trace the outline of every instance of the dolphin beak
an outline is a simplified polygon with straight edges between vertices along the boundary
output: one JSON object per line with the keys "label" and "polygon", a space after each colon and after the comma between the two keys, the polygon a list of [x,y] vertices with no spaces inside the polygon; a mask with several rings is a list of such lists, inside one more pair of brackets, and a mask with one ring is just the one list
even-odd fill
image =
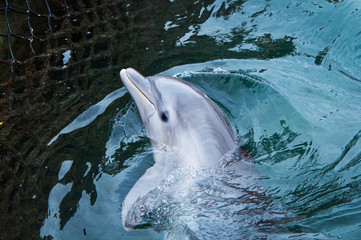
{"label": "dolphin beak", "polygon": [[124,85],[135,101],[138,107],[138,109],[142,106],[141,102],[147,101],[154,106],[154,99],[151,93],[151,85],[148,79],[134,69],[132,68],[128,68],[126,69],[122,69],[120,72],[120,76],[122,81]]}
{"label": "dolphin beak", "polygon": [[145,77],[141,74],[135,70],[130,68],[120,70],[120,76],[123,83],[135,102],[139,113],[142,120],[145,125],[148,120],[148,118],[156,112],[155,99],[153,95],[151,90],[152,88],[149,79]]}

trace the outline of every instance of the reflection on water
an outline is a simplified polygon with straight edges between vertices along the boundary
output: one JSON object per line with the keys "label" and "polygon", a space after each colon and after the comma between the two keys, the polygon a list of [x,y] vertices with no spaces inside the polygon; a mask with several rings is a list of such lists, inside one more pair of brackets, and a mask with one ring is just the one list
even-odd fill
{"label": "reflection on water", "polygon": [[[196,84],[225,111],[241,137],[245,149],[250,153],[269,194],[285,211],[298,215],[297,221],[282,223],[281,228],[292,234],[303,232],[321,233],[327,238],[357,239],[360,233],[361,211],[361,157],[360,146],[361,86],[358,80],[360,75],[360,48],[355,40],[361,31],[358,25],[360,14],[355,1],[341,2],[316,1],[311,3],[284,1],[214,1],[208,2],[196,2],[183,7],[189,10],[178,14],[174,8],[174,18],[165,20],[164,29],[168,37],[177,33],[177,41],[169,42],[165,38],[159,48],[161,57],[149,65],[147,72],[156,73],[163,69],[187,63],[196,63],[172,68],[162,73],[179,77]],[[103,103],[101,111],[87,111],[78,117],[85,124],[69,125],[51,145],[59,149],[53,157],[61,162],[61,171],[56,173],[57,183],[52,189],[49,198],[48,214],[41,231],[41,236],[51,235],[57,239],[79,238],[112,239],[163,239],[163,234],[147,229],[125,232],[120,220],[121,202],[134,183],[153,162],[151,149],[135,107],[127,93]],[[173,180],[163,183],[165,193],[180,192],[176,202],[183,208],[174,208],[172,213],[161,213],[166,225],[152,223],[154,228],[169,231],[169,237],[178,237],[183,234],[202,239],[209,239],[213,236],[224,237],[220,219],[227,219],[228,232],[245,225],[237,225],[240,197],[227,198],[234,186],[228,185],[219,193],[216,187],[227,183],[223,175],[213,181],[203,176],[187,189],[182,186],[183,176],[191,176],[193,171],[181,172]],[[157,202],[161,210],[171,206],[166,197]],[[217,206],[202,215],[204,206],[212,202]],[[202,199],[203,188],[214,189],[213,193]],[[219,205],[223,202],[233,207],[225,211]],[[283,235],[273,235],[268,235],[270,239],[278,239]],[[198,201],[183,196],[200,197]],[[215,232],[209,231],[205,226],[211,226]],[[131,12],[133,6],[131,2],[127,8]],[[96,144],[86,139],[97,139]],[[184,28],[184,22],[193,21]],[[167,194],[157,194],[160,199]]]}

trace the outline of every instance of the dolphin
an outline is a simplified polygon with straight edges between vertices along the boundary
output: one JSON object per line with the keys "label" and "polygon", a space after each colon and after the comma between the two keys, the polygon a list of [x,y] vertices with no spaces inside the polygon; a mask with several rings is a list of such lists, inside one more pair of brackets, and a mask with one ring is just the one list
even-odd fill
{"label": "dolphin", "polygon": [[139,197],[143,196],[159,185],[171,172],[179,168],[186,168],[201,169],[215,166],[225,154],[231,151],[236,147],[234,130],[227,117],[221,109],[203,92],[191,84],[183,80],[166,76],[154,76],[146,77],[130,67],[120,71],[121,80],[135,102],[142,121],[153,148],[154,165],[147,170],[134,185],[124,199],[122,209],[122,217],[123,227],[127,230],[136,228],[137,224],[130,220],[129,212],[132,206]]}

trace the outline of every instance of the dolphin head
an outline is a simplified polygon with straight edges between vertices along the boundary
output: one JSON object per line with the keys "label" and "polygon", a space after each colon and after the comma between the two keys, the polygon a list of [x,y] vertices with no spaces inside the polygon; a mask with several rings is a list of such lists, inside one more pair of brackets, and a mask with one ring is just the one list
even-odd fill
{"label": "dolphin head", "polygon": [[201,91],[189,83],[179,79],[166,76],[159,76],[145,77],[131,67],[120,71],[121,79],[124,85],[131,95],[135,102],[149,138],[154,146],[159,144],[177,149],[181,158],[177,164],[180,168],[189,166],[197,168],[209,166],[215,163],[226,153],[235,147],[234,138],[234,132],[228,119],[219,107],[208,97]]}

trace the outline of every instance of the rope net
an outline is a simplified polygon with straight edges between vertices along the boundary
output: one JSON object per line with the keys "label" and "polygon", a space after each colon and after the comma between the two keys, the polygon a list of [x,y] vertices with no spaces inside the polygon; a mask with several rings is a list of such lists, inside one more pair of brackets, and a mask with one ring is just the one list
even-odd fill
{"label": "rope net", "polygon": [[45,40],[46,34],[53,31],[58,26],[55,20],[61,19],[53,13],[51,9],[62,9],[69,10],[65,2],[57,1],[48,2],[48,0],[39,1],[33,0],[15,0],[11,1],[5,0],[0,2],[0,63],[4,63],[9,65],[12,72],[15,63],[21,63],[32,55],[33,55],[41,51],[39,44]]}

